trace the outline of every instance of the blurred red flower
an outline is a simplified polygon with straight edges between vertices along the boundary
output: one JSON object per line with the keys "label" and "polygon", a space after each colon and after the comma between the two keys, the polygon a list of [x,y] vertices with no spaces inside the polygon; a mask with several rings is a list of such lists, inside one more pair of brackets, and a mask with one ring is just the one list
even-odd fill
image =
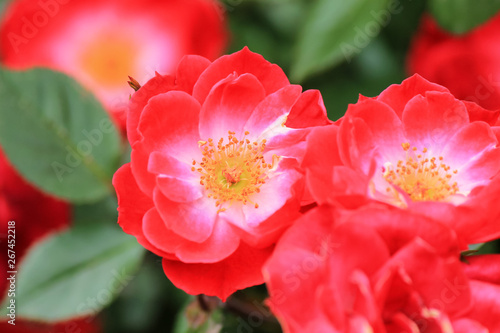
{"label": "blurred red flower", "polygon": [[32,322],[16,319],[16,325],[12,325],[8,323],[0,323],[0,330],[4,333],[64,333],[68,332],[89,333],[98,333],[103,331],[93,318],[84,318],[82,319],[76,319],[69,321],[55,324],[51,324]]}
{"label": "blurred red flower", "polygon": [[270,295],[269,305],[280,321],[285,333],[320,332],[499,332],[500,298],[500,256],[467,257],[468,263],[462,263],[453,232],[443,225],[406,211],[382,209],[378,207],[365,207],[358,211],[339,211],[323,206],[313,210],[296,222],[280,239],[271,258],[264,267],[267,285]]}
{"label": "blurred red flower", "polygon": [[446,86],[454,96],[460,99],[472,101],[488,109],[500,109],[500,15],[496,15],[486,23],[463,35],[453,35],[441,29],[430,16],[424,16],[419,29],[413,40],[408,56],[408,69],[410,73],[418,73],[433,82]]}
{"label": "blurred red flower", "polygon": [[[30,246],[49,234],[62,230],[70,224],[70,205],[65,202],[43,193],[25,181],[9,163],[1,150],[0,152],[0,221],[1,225],[0,238],[1,249],[0,272],[0,300],[4,297],[8,288],[7,271],[11,271],[8,265],[8,249],[15,251],[15,267],[19,269],[19,265]],[[14,234],[9,233],[15,237],[15,247],[8,248],[8,236],[8,224],[10,220],[15,222]]]}
{"label": "blurred red flower", "polygon": [[398,85],[392,85],[375,98],[360,97],[357,103],[349,106],[345,116],[334,126],[329,126],[315,130],[308,138],[308,150],[302,166],[307,169],[308,185],[315,199],[320,203],[335,201],[352,208],[374,201],[414,212],[445,223],[454,229],[458,234],[462,245],[487,241],[500,237],[500,209],[497,200],[500,195],[500,150],[499,146],[500,128],[492,126],[497,120],[499,113],[483,109],[474,103],[457,100],[446,88],[427,81],[417,74]]}
{"label": "blurred red flower", "polygon": [[2,63],[11,69],[24,69],[36,66],[42,66],[62,71],[72,76],[94,93],[122,128],[125,124],[125,112],[130,92],[127,82],[128,75],[140,80],[152,77],[156,71],[169,73],[173,71],[184,54],[198,54],[213,60],[221,54],[226,44],[227,38],[223,13],[217,2],[210,0],[86,0],[15,0],[8,6],[0,27],[0,51]]}
{"label": "blurred red flower", "polygon": [[271,252],[275,241],[299,214],[303,190],[303,175],[299,166],[305,151],[305,139],[310,126],[329,124],[321,97],[317,91],[301,92],[301,86],[291,85],[281,69],[246,49],[211,62],[199,56],[187,56],[180,62],[175,76],[155,76],[132,96],[127,122],[129,140],[132,147],[131,161],[116,172],[113,182],[119,198],[119,223],[126,232],[135,236],[143,246],[164,258],[163,265],[166,274],[176,286],[192,294],[202,293],[217,296],[223,299],[238,289],[262,283],[261,266]]}

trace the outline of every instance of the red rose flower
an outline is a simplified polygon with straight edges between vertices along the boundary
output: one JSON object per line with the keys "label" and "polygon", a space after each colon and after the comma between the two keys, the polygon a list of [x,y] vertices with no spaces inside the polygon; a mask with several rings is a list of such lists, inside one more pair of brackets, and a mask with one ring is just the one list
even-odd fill
{"label": "red rose flower", "polygon": [[[0,150],[0,223],[1,228],[0,235],[1,253],[3,254],[0,261],[0,299],[4,297],[8,288],[7,272],[9,270],[7,253],[9,249],[15,251],[15,268],[19,267],[20,262],[27,251],[34,243],[51,233],[61,230],[69,225],[70,215],[70,208],[67,203],[52,197],[41,192],[29,184],[14,170]],[[15,245],[8,248],[8,240],[12,240],[15,235]],[[15,221],[14,228],[9,229],[9,221]],[[10,232],[7,230],[15,230]]]}
{"label": "red rose flower", "polygon": [[495,239],[500,236],[500,209],[496,200],[500,195],[500,150],[498,146],[499,128],[490,126],[496,122],[499,113],[485,110],[473,103],[457,100],[443,87],[429,82],[416,74],[399,85],[392,85],[375,98],[361,97],[357,103],[349,106],[345,116],[334,126],[317,129],[308,137],[309,145],[303,165],[306,169],[310,191],[318,202],[338,201],[346,207],[354,208],[375,201],[415,212],[445,223],[456,230],[463,246]]}
{"label": "red rose flower", "polygon": [[281,238],[271,258],[264,267],[267,285],[270,295],[269,305],[280,321],[285,333],[312,332],[499,332],[500,288],[499,284],[500,256],[470,258],[469,264],[461,263],[454,234],[445,226],[407,211],[382,209],[378,207],[366,207],[358,211],[338,211],[323,206],[310,212],[294,224]]}
{"label": "red rose flower", "polygon": [[500,15],[496,15],[486,23],[463,35],[453,35],[442,30],[430,16],[424,16],[419,30],[415,36],[408,57],[408,69],[410,73],[418,73],[433,82],[446,86],[456,98],[473,101],[486,108],[493,109],[500,109]]}
{"label": "red rose flower", "polygon": [[130,91],[126,83],[128,74],[137,79],[152,77],[154,72],[173,72],[184,54],[198,54],[213,60],[221,54],[226,44],[227,36],[223,16],[216,2],[211,0],[92,0],[88,1],[80,0],[14,0],[7,9],[1,25],[0,42],[0,53],[3,64],[14,69],[24,69],[36,66],[42,66],[62,71],[72,76],[93,92],[111,113],[121,127],[125,126],[125,112]]}
{"label": "red rose flower", "polygon": [[175,76],[158,76],[148,82],[132,96],[127,123],[129,140],[132,146],[131,161],[116,172],[113,182],[119,198],[119,223],[126,232],[135,236],[144,247],[163,257],[164,271],[174,284],[192,294],[206,293],[224,299],[235,290],[262,283],[261,266],[271,252],[275,241],[299,214],[302,196],[303,176],[298,167],[304,153],[306,136],[310,129],[302,126],[329,124],[320,94],[316,91],[301,92],[301,86],[290,85],[282,70],[246,48],[236,53],[222,57],[212,63],[200,56],[188,56],[180,63]]}

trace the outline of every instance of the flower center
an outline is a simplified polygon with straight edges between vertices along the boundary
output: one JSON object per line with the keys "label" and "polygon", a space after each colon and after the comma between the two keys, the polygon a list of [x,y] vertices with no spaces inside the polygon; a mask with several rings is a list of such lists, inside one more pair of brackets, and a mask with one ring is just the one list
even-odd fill
{"label": "flower center", "polygon": [[98,83],[108,87],[115,87],[121,85],[128,75],[133,75],[135,72],[135,66],[138,56],[137,47],[136,43],[128,38],[111,32],[104,32],[101,36],[97,36],[92,42],[85,46],[85,50],[81,55],[80,59],[82,68]]}
{"label": "flower center", "polygon": [[[420,153],[416,147],[410,147],[410,143],[403,143],[402,147],[406,152],[406,161],[399,160],[395,167],[390,163],[385,164],[383,170],[383,176],[386,181],[393,185],[398,187],[408,194],[412,200],[419,201],[441,201],[452,195],[456,194],[459,190],[457,182],[452,182],[453,175],[457,174],[457,170],[450,172],[450,166],[446,165],[442,156],[436,157],[426,156],[428,149],[424,147]],[[387,192],[398,193],[394,188],[388,187]]]}
{"label": "flower center", "polygon": [[269,176],[268,173],[275,168],[279,157],[273,154],[273,160],[271,164],[265,162],[263,155],[266,145],[266,140],[256,141],[252,142],[246,138],[249,134],[248,131],[244,133],[244,137],[240,140],[235,137],[235,132],[229,131],[226,144],[223,137],[216,144],[211,137],[206,141],[199,141],[199,145],[203,155],[201,162],[193,161],[193,166],[191,170],[200,174],[200,183],[208,193],[207,196],[214,199],[216,207],[219,207],[219,212],[225,211],[227,207],[222,207],[226,203],[241,202],[245,205],[248,203],[253,204],[255,208],[259,207],[258,203],[253,202],[250,198],[253,194],[260,192],[260,187],[265,183]]}

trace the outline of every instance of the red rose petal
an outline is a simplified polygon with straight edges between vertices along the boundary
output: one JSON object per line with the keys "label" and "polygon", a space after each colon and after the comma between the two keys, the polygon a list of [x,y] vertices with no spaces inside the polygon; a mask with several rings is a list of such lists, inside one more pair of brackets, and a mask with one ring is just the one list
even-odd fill
{"label": "red rose petal", "polygon": [[302,128],[327,125],[333,123],[328,119],[326,110],[321,93],[317,90],[308,90],[303,93],[294,105],[287,119],[285,126],[292,128]]}
{"label": "red rose petal", "polygon": [[282,69],[278,66],[270,63],[260,55],[252,52],[246,47],[240,51],[221,57],[212,63],[203,73],[200,77],[193,90],[193,95],[200,103],[204,102],[210,91],[215,84],[229,75],[235,73],[240,76],[245,73],[249,73],[255,76],[262,83],[267,95],[272,93],[289,84],[288,80]]}
{"label": "red rose petal", "polygon": [[[346,113],[346,118],[351,118],[360,119],[364,121],[369,129],[371,134],[371,140],[386,161],[397,161],[399,156],[403,154],[401,146],[406,140],[403,133],[400,119],[391,108],[384,104],[373,99],[369,99],[354,105],[350,105]],[[367,138],[366,136],[358,139]],[[377,110],[377,112],[372,111]]]}
{"label": "red rose petal", "polygon": [[191,294],[198,294],[203,293],[207,295],[214,295],[219,297],[224,301],[231,294],[237,290],[251,285],[255,285],[263,283],[263,277],[260,269],[271,253],[273,247],[262,249],[254,249],[243,243],[242,242],[238,249],[230,256],[224,260],[211,264],[188,264],[177,261],[163,259],[163,268],[165,273],[176,286]]}
{"label": "red rose petal", "polygon": [[213,88],[203,104],[200,114],[200,135],[203,140],[211,138],[216,142],[223,137],[227,142],[228,131],[232,131],[240,135],[244,132],[243,129],[248,119],[256,107],[265,97],[265,91],[262,85],[256,77],[250,74],[244,74],[234,79],[229,79],[221,82]]}
{"label": "red rose petal", "polygon": [[159,249],[150,243],[148,239],[144,237],[143,230],[143,220],[145,213],[153,207],[153,203],[152,199],[143,194],[134,180],[129,162],[118,169],[113,178],[113,182],[118,198],[118,223],[125,232],[136,237],[138,242],[147,249],[161,256],[171,257],[171,254],[165,252]]}
{"label": "red rose petal", "polygon": [[428,81],[419,75],[414,75],[405,80],[400,84],[395,84],[390,86],[381,93],[376,99],[390,106],[395,111],[399,118],[402,118],[403,112],[408,102],[416,96],[420,95],[423,96],[429,91],[448,92],[446,88],[437,84]]}

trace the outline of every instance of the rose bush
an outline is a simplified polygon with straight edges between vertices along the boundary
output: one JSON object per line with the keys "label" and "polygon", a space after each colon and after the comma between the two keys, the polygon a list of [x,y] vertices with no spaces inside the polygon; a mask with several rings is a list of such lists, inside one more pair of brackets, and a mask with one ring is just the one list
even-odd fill
{"label": "rose bush", "polygon": [[213,63],[199,56],[188,56],[181,61],[174,76],[156,76],[139,89],[131,98],[127,120],[128,138],[132,147],[131,162],[121,167],[112,179],[119,198],[119,223],[126,232],[135,236],[144,247],[162,257],[164,271],[174,284],[189,293],[215,295],[223,299],[238,289],[262,283],[261,266],[270,254],[277,239],[299,214],[301,204],[310,203],[303,195],[303,173],[299,166],[305,151],[307,135],[312,127],[329,124],[320,94],[316,91],[302,92],[301,86],[291,85],[281,69],[246,48],[231,55],[221,57]]}
{"label": "rose bush", "polygon": [[475,29],[463,35],[453,35],[441,29],[430,16],[423,16],[418,32],[413,38],[412,45],[408,54],[407,65],[409,73],[418,73],[429,80],[447,87],[456,98],[472,101],[488,109],[500,109],[500,36],[498,32],[500,28],[500,15],[496,15],[487,22]]}
{"label": "rose bush", "polygon": [[467,257],[465,262],[461,262],[454,233],[446,226],[407,211],[368,206],[356,211],[343,211],[322,206],[308,213],[293,225],[280,240],[271,258],[265,266],[266,283],[271,296],[269,304],[281,323],[285,333],[308,332],[499,332],[500,287],[499,282],[500,256]]}
{"label": "rose bush", "polygon": [[500,128],[494,125],[498,117],[498,112],[488,111],[471,102],[457,100],[445,87],[431,83],[416,74],[399,85],[392,85],[375,98],[360,97],[357,103],[349,106],[345,115],[336,125],[318,129],[309,136],[307,154],[302,165],[307,171],[308,187],[318,203],[339,202],[346,207],[355,208],[371,202],[378,202],[414,212],[448,225],[456,231],[463,248],[468,244],[488,241],[500,237],[500,226],[498,222],[500,215],[497,199],[500,195],[500,148],[498,147]]}
{"label": "rose bush", "polygon": [[73,77],[96,95],[120,126],[125,127],[125,113],[130,90],[126,83],[128,75],[138,79],[152,77],[155,71],[170,72],[174,71],[180,59],[186,54],[198,54],[213,60],[221,54],[227,42],[227,34],[223,13],[215,0],[149,0],[145,1],[127,0],[58,1],[15,0],[10,3],[0,25],[0,46],[1,62],[10,69],[24,69],[39,66],[62,71]]}

